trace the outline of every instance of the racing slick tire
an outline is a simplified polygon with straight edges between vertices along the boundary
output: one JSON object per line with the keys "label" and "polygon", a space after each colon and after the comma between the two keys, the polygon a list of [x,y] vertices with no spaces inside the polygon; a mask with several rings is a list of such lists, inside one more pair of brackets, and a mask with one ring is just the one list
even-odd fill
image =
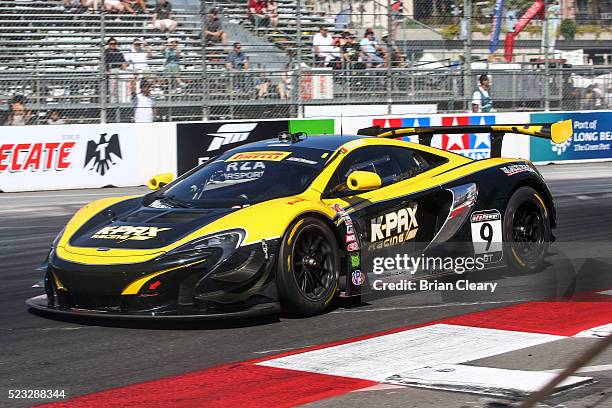
{"label": "racing slick tire", "polygon": [[283,238],[280,249],[276,273],[276,282],[283,312],[300,315],[314,315],[323,312],[330,304],[335,297],[338,291],[340,264],[340,256],[337,241],[333,233],[327,225],[319,219],[311,217],[307,217],[296,221],[288,229]]}
{"label": "racing slick tire", "polygon": [[512,194],[505,211],[503,221],[503,239],[509,267],[513,270],[521,272],[534,272],[542,267],[552,239],[550,213],[544,202],[540,193],[530,187],[524,186],[519,188]]}

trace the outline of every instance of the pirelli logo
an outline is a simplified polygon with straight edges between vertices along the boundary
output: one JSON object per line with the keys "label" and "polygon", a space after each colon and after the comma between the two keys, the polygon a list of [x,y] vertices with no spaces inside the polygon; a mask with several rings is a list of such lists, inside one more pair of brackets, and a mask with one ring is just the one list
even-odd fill
{"label": "pirelli logo", "polygon": [[171,229],[171,228],[150,227],[134,226],[111,226],[103,228],[90,237],[93,239],[102,239],[124,241],[131,240],[142,241],[151,239],[157,237],[159,233]]}
{"label": "pirelli logo", "polygon": [[226,162],[241,161],[281,161],[285,158],[291,154],[291,152],[273,151],[256,151],[254,152],[247,152],[237,153],[226,159]]}

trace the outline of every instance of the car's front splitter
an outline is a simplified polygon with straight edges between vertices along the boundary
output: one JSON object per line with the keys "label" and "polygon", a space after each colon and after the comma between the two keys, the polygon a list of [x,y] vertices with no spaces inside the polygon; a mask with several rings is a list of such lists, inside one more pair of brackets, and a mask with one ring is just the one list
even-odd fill
{"label": "car's front splitter", "polygon": [[195,308],[190,312],[176,312],[175,314],[163,313],[124,313],[108,312],[99,310],[77,309],[66,309],[50,307],[48,305],[47,295],[43,294],[26,300],[26,304],[33,309],[44,313],[64,316],[98,318],[121,320],[121,319],[134,320],[158,320],[162,319],[177,320],[213,320],[252,317],[269,315],[279,313],[281,309],[278,302],[259,304],[243,310],[230,312],[208,313],[199,313]]}

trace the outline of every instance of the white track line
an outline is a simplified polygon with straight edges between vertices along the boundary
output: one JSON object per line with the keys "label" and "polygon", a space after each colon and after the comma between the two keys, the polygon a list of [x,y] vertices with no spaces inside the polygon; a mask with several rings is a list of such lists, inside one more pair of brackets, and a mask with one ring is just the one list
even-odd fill
{"label": "white track line", "polygon": [[423,327],[322,349],[265,361],[257,364],[272,367],[380,381],[392,375],[414,369],[440,364],[457,364],[558,340],[566,337],[552,335],[509,331],[443,324],[436,324]]}

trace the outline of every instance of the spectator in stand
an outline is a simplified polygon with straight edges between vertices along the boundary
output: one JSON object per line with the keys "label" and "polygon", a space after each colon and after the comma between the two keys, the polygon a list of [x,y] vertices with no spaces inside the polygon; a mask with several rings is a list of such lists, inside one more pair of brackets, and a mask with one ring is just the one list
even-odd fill
{"label": "spectator in stand", "polygon": [[152,56],[152,51],[150,47],[147,42],[139,38],[134,38],[130,52],[126,55],[126,62],[130,63],[128,68],[131,70],[137,75],[141,73],[145,72],[149,70],[148,61]]}
{"label": "spectator in stand", "polygon": [[266,78],[263,72],[260,72],[257,79],[255,81],[255,89],[257,90],[257,94],[256,99],[262,99],[267,98],[270,85],[270,79]]}
{"label": "spectator in stand", "polygon": [[[104,4],[105,10],[108,13],[115,11],[120,15],[125,11],[127,11],[132,14],[135,14],[134,10],[131,7],[130,3],[126,0],[104,0]],[[119,15],[115,20],[120,21]]]}
{"label": "spectator in stand", "polygon": [[205,25],[204,31],[205,41],[210,44],[213,44],[221,42],[223,46],[227,46],[227,38],[226,34],[223,29],[222,24],[218,16],[218,8],[211,8],[208,13]]}
{"label": "spectator in stand", "polygon": [[472,113],[487,113],[493,111],[492,106],[492,100],[489,94],[490,86],[490,80],[487,74],[483,74],[479,76],[479,86],[477,90],[473,93],[472,104]]}
{"label": "spectator in stand", "polygon": [[331,38],[333,39],[331,52],[330,53],[331,59],[328,61],[326,66],[331,67],[335,69],[339,69],[342,67],[341,60],[341,43],[342,39],[340,34],[336,34]]}
{"label": "spectator in stand", "polygon": [[378,67],[384,63],[384,59],[377,54],[378,49],[378,45],[375,39],[373,31],[368,30],[367,29],[364,35],[364,38],[360,41],[360,45],[362,56],[362,58],[368,67]]}
{"label": "spectator in stand", "polygon": [[341,59],[345,68],[357,68],[357,62],[359,61],[360,53],[360,48],[359,44],[355,43],[356,36],[348,31],[343,31],[342,36],[340,51]]}
{"label": "spectator in stand", "polygon": [[53,109],[50,113],[49,117],[46,121],[48,125],[61,125],[66,123],[65,119],[61,118],[58,111]]}
{"label": "spectator in stand", "polygon": [[248,5],[248,17],[251,22],[256,28],[267,27],[270,25],[270,18],[266,6],[266,2],[263,0],[249,0]]}
{"label": "spectator in stand", "polygon": [[107,42],[107,47],[105,50],[104,56],[108,78],[109,95],[112,103],[113,102],[117,101],[119,90],[119,78],[122,71],[128,68],[126,60],[122,52],[118,48],[117,40],[112,36]]}
{"label": "spectator in stand", "polygon": [[594,100],[594,104],[596,109],[601,109],[604,104],[605,98],[604,99],[604,94],[598,83],[594,83],[592,88]]}
{"label": "spectator in stand", "polygon": [[272,28],[276,28],[278,25],[279,18],[278,9],[278,5],[276,1],[274,0],[269,0],[267,1],[267,5],[266,7],[268,11],[270,19],[270,24]]}
{"label": "spectator in stand", "polygon": [[95,13],[98,13],[99,1],[100,0],[81,0],[81,4],[82,8],[86,11],[88,11],[91,6],[91,10]]}
{"label": "spectator in stand", "polygon": [[241,44],[237,42],[233,44],[233,50],[227,55],[226,60],[226,69],[229,71],[247,71],[249,67],[249,59],[247,55],[241,50]]}
{"label": "spectator in stand", "polygon": [[181,87],[185,85],[181,79],[179,74],[180,72],[180,60],[182,59],[182,55],[178,47],[178,40],[174,39],[168,38],[166,45],[163,49],[163,53],[165,60],[165,72],[169,73],[171,77],[171,85],[176,81],[177,86]]}
{"label": "spectator in stand", "polygon": [[129,3],[131,7],[133,4],[137,4],[144,13],[146,14],[148,10],[147,7],[147,6],[144,0],[127,0],[127,3]]}
{"label": "spectator in stand", "polygon": [[327,27],[320,25],[319,32],[313,36],[313,50],[315,61],[315,65],[320,67],[324,67],[332,58],[331,54],[333,49],[333,38],[329,33]]}
{"label": "spectator in stand", "polygon": [[391,64],[391,66],[395,67],[400,65],[401,61],[401,54],[399,49],[396,44],[394,44],[389,36],[388,32],[384,32],[381,37],[382,42],[379,45],[379,54],[384,60],[384,66],[387,67]]}
{"label": "spectator in stand", "polygon": [[6,122],[5,123],[6,126],[21,126],[30,124],[32,118],[32,114],[31,110],[27,109],[25,105],[26,101],[24,95],[14,95],[10,103],[10,112]]}
{"label": "spectator in stand", "polygon": [[137,80],[134,78],[131,84],[131,93],[133,97],[134,111],[134,122],[139,123],[149,123],[154,121],[155,113],[154,102],[150,94],[153,82],[143,78],[138,85]]}
{"label": "spectator in stand", "polygon": [[159,2],[153,11],[152,26],[162,32],[172,32],[177,28],[177,23],[172,17],[172,7],[171,3],[167,0],[159,0]]}
{"label": "spectator in stand", "polygon": [[105,50],[105,62],[107,71],[118,69],[127,69],[128,65],[127,66],[126,60],[122,52],[118,49],[118,45],[117,40],[112,36],[107,42],[107,47]]}

